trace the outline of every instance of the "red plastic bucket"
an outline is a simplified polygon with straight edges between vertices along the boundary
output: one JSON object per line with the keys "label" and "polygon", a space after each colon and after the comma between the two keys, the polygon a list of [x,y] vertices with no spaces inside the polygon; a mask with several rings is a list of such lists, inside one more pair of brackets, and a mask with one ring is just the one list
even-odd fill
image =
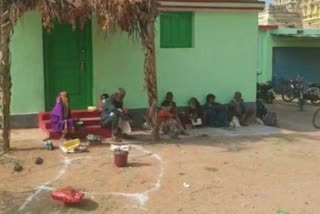
{"label": "red plastic bucket", "polygon": [[126,167],[128,163],[128,152],[126,151],[115,151],[114,154],[114,162],[115,166],[120,167]]}

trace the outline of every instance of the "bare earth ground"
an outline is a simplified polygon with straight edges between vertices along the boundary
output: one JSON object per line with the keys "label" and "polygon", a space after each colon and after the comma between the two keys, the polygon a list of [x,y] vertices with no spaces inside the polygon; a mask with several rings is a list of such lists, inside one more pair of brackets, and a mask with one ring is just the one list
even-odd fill
{"label": "bare earth ground", "polygon": [[[299,112],[295,104],[285,104],[278,102],[268,108],[278,112],[281,129],[271,128],[255,125],[233,131],[212,129],[195,130],[191,131],[192,137],[178,140],[164,140],[157,144],[150,144],[149,136],[137,136],[128,143],[135,144],[129,156],[129,168],[114,168],[112,156],[107,143],[102,146],[90,147],[88,153],[64,155],[60,150],[48,151],[42,149],[43,134],[38,130],[13,130],[12,135],[12,145],[15,150],[0,158],[0,213],[30,213],[34,214],[55,213],[165,213],[262,214],[273,214],[282,209],[293,214],[320,214],[320,193],[319,189],[320,179],[320,148],[319,141],[320,131],[313,128],[311,122],[312,115],[316,108],[308,105],[305,112]],[[50,194],[53,189],[70,186],[85,192],[85,199],[81,204],[74,206],[65,206],[51,199]],[[13,173],[13,164],[18,161],[25,169],[19,173]],[[34,165],[35,157],[42,157],[44,161],[43,165]]]}

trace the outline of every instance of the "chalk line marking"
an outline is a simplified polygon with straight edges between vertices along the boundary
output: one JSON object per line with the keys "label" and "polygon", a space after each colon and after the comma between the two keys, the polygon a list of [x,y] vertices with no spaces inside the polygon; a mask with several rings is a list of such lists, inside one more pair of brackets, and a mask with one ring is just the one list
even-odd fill
{"label": "chalk line marking", "polygon": [[[138,203],[138,208],[143,210],[147,210],[143,207],[149,199],[149,193],[155,192],[159,190],[161,186],[161,179],[164,173],[163,161],[160,155],[156,154],[144,149],[140,146],[136,145],[130,145],[134,148],[138,149],[144,153],[148,156],[155,158],[160,164],[160,172],[156,181],[151,188],[143,192],[129,193],[115,192],[99,193],[83,192],[88,195],[92,198],[94,198],[94,195],[98,195],[102,196],[111,195],[126,197],[135,199]],[[93,158],[90,156],[71,158],[64,156],[63,165],[58,174],[55,178],[46,182],[35,188],[35,192],[28,197],[26,199],[22,205],[20,206],[19,211],[21,211],[39,194],[43,191],[51,191],[56,189],[48,186],[53,182],[56,181],[62,177],[66,173],[67,169],[73,161]],[[139,157],[138,155],[134,157]]]}
{"label": "chalk line marking", "polygon": [[28,197],[19,209],[19,211],[23,210],[33,199],[36,196],[43,190],[52,190],[51,188],[46,185],[48,185],[55,181],[59,179],[65,174],[67,169],[72,162],[73,161],[83,159],[88,159],[92,158],[89,156],[83,157],[79,157],[73,158],[71,159],[64,156],[63,166],[62,167],[59,171],[57,176],[53,179],[46,182],[35,188],[36,191]]}
{"label": "chalk line marking", "polygon": [[136,148],[140,150],[146,154],[151,154],[150,157],[152,157],[156,159],[160,164],[160,172],[157,179],[157,182],[153,184],[153,186],[149,189],[143,192],[131,193],[112,192],[104,193],[96,193],[84,192],[90,195],[113,195],[126,197],[135,199],[138,203],[138,204],[141,209],[145,209],[143,207],[145,204],[149,199],[149,194],[153,192],[155,192],[159,190],[161,186],[161,179],[163,176],[164,170],[163,165],[163,161],[160,155],[153,153],[149,152],[151,151],[144,150],[141,146],[133,145],[131,146],[134,148]]}

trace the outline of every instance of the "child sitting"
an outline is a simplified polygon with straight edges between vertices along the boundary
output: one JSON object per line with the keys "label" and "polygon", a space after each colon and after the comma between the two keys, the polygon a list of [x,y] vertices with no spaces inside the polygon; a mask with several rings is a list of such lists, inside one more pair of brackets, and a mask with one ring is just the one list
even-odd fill
{"label": "child sitting", "polygon": [[100,97],[101,102],[100,100],[100,107],[99,105],[100,110],[102,110],[104,106],[104,105],[106,102],[106,101],[109,97],[109,95],[107,93],[103,93]]}

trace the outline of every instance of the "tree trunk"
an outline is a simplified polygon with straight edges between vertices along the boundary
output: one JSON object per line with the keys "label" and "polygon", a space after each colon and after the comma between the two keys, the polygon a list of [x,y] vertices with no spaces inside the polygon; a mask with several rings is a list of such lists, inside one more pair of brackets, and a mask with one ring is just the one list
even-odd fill
{"label": "tree trunk", "polygon": [[156,64],[155,47],[154,36],[154,21],[149,21],[145,27],[146,27],[142,40],[145,48],[145,62],[144,64],[145,82],[148,94],[148,98],[150,118],[153,129],[153,136],[154,140],[158,140],[159,138],[159,128],[157,118],[157,108],[158,104],[157,95],[157,87]]}
{"label": "tree trunk", "polygon": [[10,40],[11,26],[9,16],[9,10],[6,4],[1,1],[0,4],[0,109],[1,107],[0,114],[1,114],[0,121],[0,127],[2,132],[0,136],[0,149],[3,152],[7,152],[10,147],[10,112],[11,90],[11,86],[10,63],[9,40]]}

